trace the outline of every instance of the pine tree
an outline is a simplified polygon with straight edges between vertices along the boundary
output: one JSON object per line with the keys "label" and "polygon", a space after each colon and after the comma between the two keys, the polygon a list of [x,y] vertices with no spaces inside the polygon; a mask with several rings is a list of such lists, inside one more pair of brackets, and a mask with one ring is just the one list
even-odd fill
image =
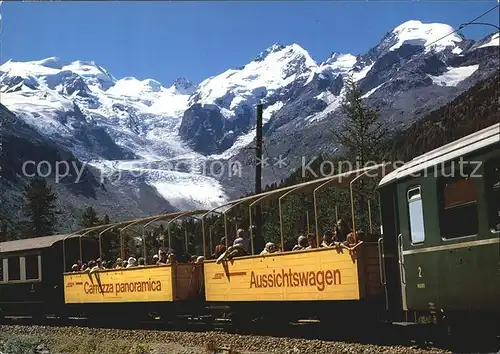
{"label": "pine tree", "polygon": [[45,180],[41,178],[35,178],[24,188],[24,196],[25,200],[23,208],[24,215],[29,219],[27,226],[32,236],[44,236],[53,234],[56,227],[56,213],[57,215],[56,205],[57,197],[52,188],[46,184]]}
{"label": "pine tree", "polygon": [[106,213],[103,218],[102,223],[103,225],[107,225],[111,223],[109,216]]}
{"label": "pine tree", "polygon": [[99,219],[96,212],[93,207],[87,207],[84,212],[81,218],[79,225],[85,228],[88,228],[99,225],[100,223]]}
{"label": "pine tree", "polygon": [[[369,107],[364,104],[362,98],[362,92],[357,86],[351,75],[346,82],[346,93],[341,103],[341,107],[346,118],[340,130],[332,132],[337,143],[341,144],[345,148],[347,159],[352,163],[360,164],[355,167],[363,168],[370,166],[380,162],[385,154],[386,140],[388,133],[388,128],[381,122],[379,111]],[[367,180],[361,179],[358,184],[355,191],[356,198],[355,202],[356,226],[356,230],[363,229],[366,231],[370,226],[368,220],[367,201],[376,201],[373,191],[376,183],[372,180]]]}
{"label": "pine tree", "polygon": [[362,168],[369,161],[379,161],[380,157],[383,152],[385,137],[388,131],[386,127],[380,120],[379,110],[368,107],[362,102],[362,91],[357,87],[352,75],[346,80],[346,93],[341,103],[341,107],[346,119],[343,125],[339,131],[332,131],[337,143],[341,144],[346,150],[347,156],[352,162],[359,161]]}
{"label": "pine tree", "polygon": [[7,222],[0,215],[0,242],[10,241],[9,240],[9,231]]}

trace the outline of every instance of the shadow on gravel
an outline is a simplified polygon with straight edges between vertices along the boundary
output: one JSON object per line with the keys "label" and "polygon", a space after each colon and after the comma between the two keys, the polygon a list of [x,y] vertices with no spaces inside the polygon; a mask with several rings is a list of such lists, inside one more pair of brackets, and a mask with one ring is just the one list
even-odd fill
{"label": "shadow on gravel", "polygon": [[480,337],[476,335],[446,336],[431,332],[427,329],[410,329],[389,324],[381,323],[374,324],[370,327],[357,326],[349,328],[326,326],[319,323],[277,325],[267,325],[263,323],[259,323],[246,330],[237,330],[233,328],[225,331],[245,335],[256,335],[328,341],[333,341],[382,346],[399,346],[417,349],[435,349],[457,353],[500,353],[500,339],[493,337]]}

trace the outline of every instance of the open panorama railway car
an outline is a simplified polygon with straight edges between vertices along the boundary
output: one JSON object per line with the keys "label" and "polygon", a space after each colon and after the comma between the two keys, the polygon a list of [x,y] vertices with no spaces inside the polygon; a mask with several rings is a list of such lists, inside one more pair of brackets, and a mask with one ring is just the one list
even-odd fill
{"label": "open panorama railway car", "polygon": [[[160,317],[165,320],[178,320],[179,316],[200,313],[203,308],[203,285],[202,280],[203,264],[179,263],[175,262],[171,264],[160,265],[149,265],[138,267],[111,269],[100,269],[96,271],[80,272],[68,272],[64,274],[64,298],[67,314],[79,314],[103,321],[108,322],[119,313],[126,313],[130,320],[143,320]],[[145,238],[145,231],[146,227],[155,223],[164,221],[169,225],[179,219],[196,215],[206,211],[195,211],[174,213],[109,225],[100,226],[88,229],[86,233],[98,234],[99,243],[105,231],[118,230],[120,235],[121,253],[123,258],[124,252],[123,233],[126,229],[136,225],[143,226],[143,254],[146,259]],[[99,257],[102,257],[102,250],[99,250]]]}
{"label": "open panorama railway car", "polygon": [[[268,323],[284,323],[303,318],[318,318],[324,321],[332,321],[335,317],[332,313],[342,314],[349,313],[352,318],[363,316],[367,318],[378,318],[376,312],[383,310],[384,289],[380,280],[381,257],[379,257],[377,239],[381,236],[371,234],[363,241],[348,247],[336,247],[318,248],[289,252],[251,255],[223,261],[210,260],[204,262],[205,296],[208,305],[212,308],[225,308],[240,325],[247,325],[258,318]],[[234,201],[212,210],[224,208],[223,215],[227,231],[227,216],[234,207],[247,207],[251,222],[254,208],[260,203],[273,199],[278,199],[281,246],[285,250],[283,230],[282,204],[287,196],[309,194],[314,195],[314,217],[316,228],[314,235],[316,244],[320,245],[317,198],[323,187],[330,187],[351,189],[356,181],[367,174],[378,175],[391,166],[384,164],[331,176],[253,196]],[[230,239],[226,232],[225,239]]]}
{"label": "open panorama railway car", "polygon": [[[102,270],[90,273],[63,273],[61,258],[74,251],[63,252],[61,240],[74,237],[53,236],[38,239],[53,240],[38,248],[22,246],[31,240],[15,241],[0,244],[0,256],[2,268],[0,303],[1,309],[28,309],[17,305],[20,299],[28,299],[32,304],[59,301],[65,312],[84,311],[95,317],[118,312],[168,315],[187,312],[197,315],[210,311],[229,312],[236,321],[247,323],[251,320],[264,317],[286,321],[302,317],[317,317],[324,320],[346,320],[345,313],[362,321],[380,318],[383,312],[387,319],[407,322],[428,319],[429,315],[455,323],[475,323],[470,319],[478,319],[494,331],[498,331],[500,287],[500,207],[500,124],[488,128],[418,157],[392,172],[387,163],[288,187],[233,201],[208,211],[196,211],[157,216],[89,229],[77,233],[78,239],[92,232],[102,233],[113,228],[121,230],[136,225],[148,226],[152,223],[202,215],[203,249],[207,256],[207,245],[205,217],[214,213],[221,215],[228,238],[227,216],[235,206],[247,206],[251,225],[253,208],[266,199],[279,198],[281,245],[283,241],[282,199],[294,193],[311,193],[314,198],[315,237],[319,240],[316,200],[318,192],[327,185],[351,189],[352,229],[356,231],[352,192],[353,183],[367,175],[384,176],[378,186],[381,208],[382,235],[372,232],[361,242],[346,248],[325,248],[205,261],[202,266],[189,264],[122,269]],[[38,279],[28,280],[35,271],[27,265],[26,255],[38,254]],[[39,250],[59,249],[46,259],[56,264],[45,277],[44,252]],[[45,291],[31,293],[36,287],[28,282],[36,282]],[[40,311],[40,307],[32,307],[29,311]],[[18,257],[18,263],[8,257]]]}

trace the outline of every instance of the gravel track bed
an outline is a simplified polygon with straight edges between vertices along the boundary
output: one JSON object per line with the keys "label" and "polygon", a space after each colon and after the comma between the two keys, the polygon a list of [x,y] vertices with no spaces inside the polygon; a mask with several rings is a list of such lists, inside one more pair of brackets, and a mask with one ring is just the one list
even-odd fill
{"label": "gravel track bed", "polygon": [[[369,344],[286,338],[280,338],[261,336],[240,335],[217,332],[191,332],[169,331],[107,329],[80,327],[60,327],[9,325],[1,325],[0,330],[0,338],[5,339],[20,336],[28,336],[42,339],[48,350],[45,354],[56,354],[51,349],[54,343],[63,338],[76,344],[89,340],[110,343],[126,342],[133,345],[145,344],[151,353],[161,353],[184,354],[231,353],[230,351],[218,350],[209,350],[210,347],[220,348],[224,346],[231,346],[234,354],[267,353],[317,353],[321,354],[344,353],[403,353],[407,354],[428,353],[452,353],[435,348],[421,349],[404,346],[384,346]],[[113,353],[127,354],[132,353],[143,353],[137,348],[133,351],[124,352],[118,350],[117,344]],[[72,354],[72,352],[66,351],[63,353]],[[87,353],[93,354],[93,350]],[[104,354],[105,350],[99,352]]]}

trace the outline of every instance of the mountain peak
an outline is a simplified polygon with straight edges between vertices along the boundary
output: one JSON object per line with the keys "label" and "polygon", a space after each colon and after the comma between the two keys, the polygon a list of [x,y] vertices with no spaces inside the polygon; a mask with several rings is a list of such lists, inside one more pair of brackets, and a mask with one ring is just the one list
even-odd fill
{"label": "mountain peak", "polygon": [[282,50],[286,47],[285,46],[277,42],[276,42],[258,55],[255,59],[254,61],[261,61],[265,59],[269,54],[281,51]]}
{"label": "mountain peak", "polygon": [[36,64],[46,67],[56,69],[61,69],[68,64],[67,62],[63,61],[57,57],[54,56],[37,61]]}
{"label": "mountain peak", "polygon": [[158,92],[162,90],[162,86],[161,83],[155,80],[151,79],[146,79],[142,81],[143,85],[148,89],[148,91],[154,92]]}
{"label": "mountain peak", "polygon": [[175,87],[178,89],[185,89],[189,88],[193,86],[193,84],[191,81],[184,77],[179,77],[174,80],[173,85]]}
{"label": "mountain peak", "polygon": [[184,77],[177,77],[179,78],[175,79],[171,87],[172,88],[179,93],[184,94],[190,94],[194,91],[196,87],[195,86],[191,81]]}
{"label": "mountain peak", "polygon": [[424,23],[418,20],[409,20],[396,27],[389,35],[391,39],[391,46],[389,50],[395,50],[405,44],[409,44],[419,46],[429,46],[429,50],[431,49],[442,50],[447,47],[454,46],[458,43],[463,41],[463,37],[456,33],[453,33],[454,31],[453,27],[442,23]]}

